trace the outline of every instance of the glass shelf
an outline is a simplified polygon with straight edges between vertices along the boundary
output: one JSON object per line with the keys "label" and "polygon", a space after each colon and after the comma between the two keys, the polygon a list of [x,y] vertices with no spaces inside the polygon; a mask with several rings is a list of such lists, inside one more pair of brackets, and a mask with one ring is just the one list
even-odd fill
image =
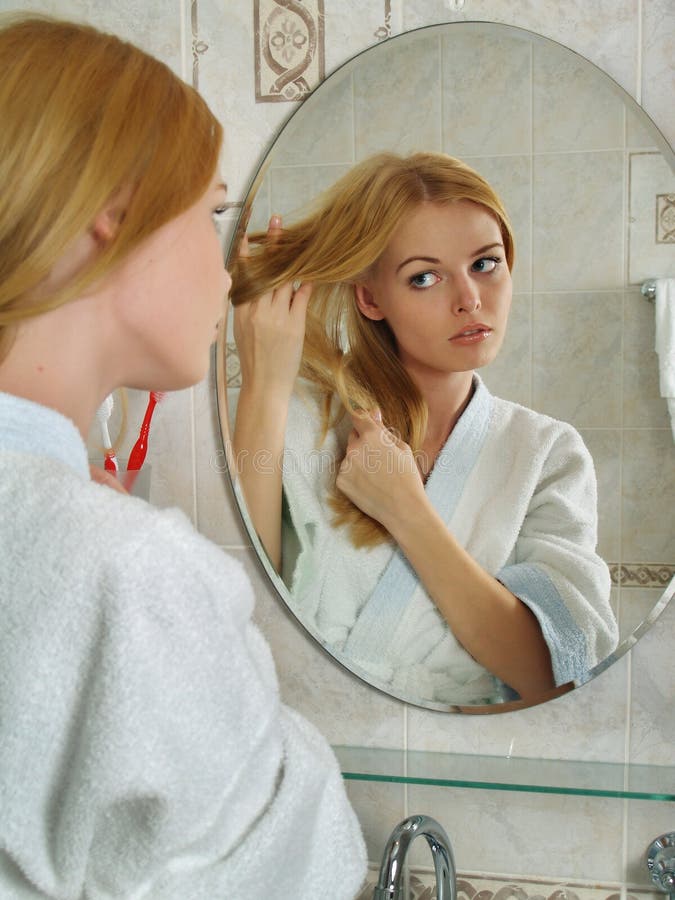
{"label": "glass shelf", "polygon": [[675,801],[675,766],[661,766],[469,755],[354,747],[334,746],[343,776],[347,780],[383,782],[494,790],[668,801]]}

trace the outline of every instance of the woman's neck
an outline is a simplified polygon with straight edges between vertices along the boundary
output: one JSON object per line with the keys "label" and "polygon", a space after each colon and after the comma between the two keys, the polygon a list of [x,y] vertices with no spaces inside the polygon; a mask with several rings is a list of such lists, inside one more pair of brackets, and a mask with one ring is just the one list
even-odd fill
{"label": "woman's neck", "polygon": [[426,432],[427,438],[434,440],[446,440],[466,407],[473,392],[473,371],[445,374],[439,378],[415,379],[418,388],[422,394],[428,409],[428,419]]}
{"label": "woman's neck", "polygon": [[0,364],[0,389],[56,410],[72,420],[85,440],[97,409],[109,391],[100,361],[100,337],[97,333],[97,324],[82,301],[73,301],[40,316],[22,322],[7,355]]}
{"label": "woman's neck", "polygon": [[473,371],[445,374],[440,377],[417,378],[411,374],[427,405],[428,411],[427,427],[418,463],[423,478],[427,478],[441,449],[445,444],[469,402],[473,393]]}

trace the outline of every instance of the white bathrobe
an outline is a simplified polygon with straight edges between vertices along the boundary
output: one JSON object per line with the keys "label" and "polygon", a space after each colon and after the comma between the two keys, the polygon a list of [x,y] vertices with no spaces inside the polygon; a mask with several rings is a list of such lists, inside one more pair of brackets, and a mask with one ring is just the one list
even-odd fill
{"label": "white bathrobe", "polygon": [[55,411],[0,393],[0,869],[0,898],[207,900],[354,898],[365,874],[365,848],[334,757],[324,740],[306,721],[280,704],[273,662],[265,640],[250,621],[254,598],[243,567],[197,533],[179,510],[162,511],[90,481],[85,447],[73,424]]}
{"label": "white bathrobe", "polygon": [[[591,457],[577,432],[569,425],[492,396],[477,375],[473,396],[438,457],[425,487],[429,498],[461,545],[535,613],[549,649],[556,685],[584,679],[589,669],[615,648],[619,632],[609,603],[610,581],[607,565],[596,555],[597,525],[596,481]],[[320,414],[316,395],[309,383],[301,382],[290,406],[284,465],[283,577],[290,589],[289,603],[309,629],[342,660],[380,686],[414,702],[452,704],[500,702],[517,696],[476,662],[456,640],[401,551],[388,542],[373,549],[354,549],[344,528],[334,529],[326,497],[351,426],[347,419],[320,444]]]}

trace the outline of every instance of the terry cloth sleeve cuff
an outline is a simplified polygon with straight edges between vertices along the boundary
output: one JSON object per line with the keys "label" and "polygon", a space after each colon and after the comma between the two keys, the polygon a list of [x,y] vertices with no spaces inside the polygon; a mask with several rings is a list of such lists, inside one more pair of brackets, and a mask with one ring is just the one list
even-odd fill
{"label": "terry cloth sleeve cuff", "polygon": [[525,604],[536,616],[550,653],[555,682],[558,686],[583,676],[589,667],[588,663],[585,637],[565,605],[555,586],[546,573],[536,565],[521,563],[505,567],[498,573],[497,579]]}

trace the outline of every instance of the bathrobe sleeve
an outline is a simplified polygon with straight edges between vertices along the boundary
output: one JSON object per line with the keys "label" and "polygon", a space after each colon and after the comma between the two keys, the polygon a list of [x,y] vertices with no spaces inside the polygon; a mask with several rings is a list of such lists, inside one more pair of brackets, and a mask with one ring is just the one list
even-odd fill
{"label": "bathrobe sleeve", "polygon": [[618,627],[609,603],[610,578],[607,566],[596,552],[597,532],[597,487],[592,459],[578,433],[570,426],[558,424],[558,431],[543,465],[516,543],[512,562],[498,572],[497,578],[532,610],[537,618],[550,652],[556,685],[585,678],[590,668],[607,657],[618,643]]}

